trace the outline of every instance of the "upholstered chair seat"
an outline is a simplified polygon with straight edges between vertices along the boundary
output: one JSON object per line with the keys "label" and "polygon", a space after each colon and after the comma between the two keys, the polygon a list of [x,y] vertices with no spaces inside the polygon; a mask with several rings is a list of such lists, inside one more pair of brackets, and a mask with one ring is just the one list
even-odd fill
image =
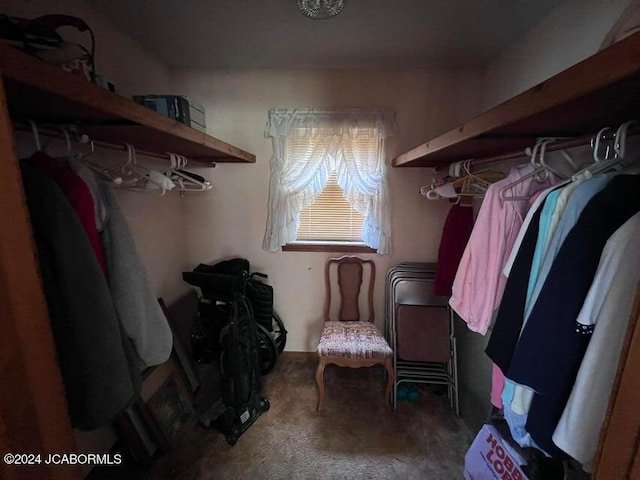
{"label": "upholstered chair seat", "polygon": [[317,350],[320,356],[325,356],[332,357],[337,356],[349,358],[379,358],[392,357],[392,351],[387,342],[382,335],[377,327],[372,323],[360,321],[326,321]]}

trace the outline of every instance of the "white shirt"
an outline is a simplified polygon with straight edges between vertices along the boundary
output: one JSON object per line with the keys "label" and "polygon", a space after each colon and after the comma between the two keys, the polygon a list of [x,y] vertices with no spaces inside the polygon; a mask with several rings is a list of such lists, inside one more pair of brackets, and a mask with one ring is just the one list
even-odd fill
{"label": "white shirt", "polygon": [[595,326],[568,402],[553,436],[553,443],[581,463],[586,471],[591,471],[601,428],[604,421],[634,298],[640,277],[640,249],[637,242],[640,237],[640,213],[637,213],[612,235],[604,248],[596,274],[577,320],[577,328],[588,330],[591,326]]}

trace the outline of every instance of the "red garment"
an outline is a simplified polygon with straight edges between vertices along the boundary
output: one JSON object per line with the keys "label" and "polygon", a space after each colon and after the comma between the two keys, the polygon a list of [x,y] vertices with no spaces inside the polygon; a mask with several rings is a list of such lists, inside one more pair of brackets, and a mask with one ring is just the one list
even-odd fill
{"label": "red garment", "polygon": [[434,285],[434,293],[437,295],[450,296],[452,293],[452,286],[459,264],[473,228],[473,208],[470,206],[462,206],[456,203],[450,210],[444,225],[439,250],[436,277]]}
{"label": "red garment", "polygon": [[62,191],[78,216],[86,232],[91,245],[100,266],[106,277],[107,271],[102,248],[99,238],[95,222],[94,199],[89,189],[83,180],[69,169],[61,166],[56,160],[52,158],[44,152],[37,152],[31,157],[30,162],[46,175],[54,181]]}

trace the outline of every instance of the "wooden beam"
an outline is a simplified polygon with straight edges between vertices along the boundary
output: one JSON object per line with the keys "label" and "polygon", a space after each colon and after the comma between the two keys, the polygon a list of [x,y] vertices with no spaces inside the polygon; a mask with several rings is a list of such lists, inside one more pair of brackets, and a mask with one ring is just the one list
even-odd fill
{"label": "wooden beam", "polygon": [[593,478],[597,480],[624,479],[637,479],[640,472],[639,461],[640,423],[640,375],[637,370],[640,363],[640,283],[637,290],[633,309],[630,318],[625,343],[622,350],[616,379],[612,391],[605,423],[601,431],[599,448],[596,457],[596,466]]}
{"label": "wooden beam", "polygon": [[[2,82],[0,76],[0,156],[3,160],[3,169],[0,178],[0,406],[1,423],[5,431],[3,443],[14,453],[74,453],[76,448],[67,408],[61,374],[59,370],[47,308],[43,294],[28,212]],[[52,466],[41,464],[32,466],[2,466],[9,478],[60,479],[73,479],[81,477],[76,465]]]}

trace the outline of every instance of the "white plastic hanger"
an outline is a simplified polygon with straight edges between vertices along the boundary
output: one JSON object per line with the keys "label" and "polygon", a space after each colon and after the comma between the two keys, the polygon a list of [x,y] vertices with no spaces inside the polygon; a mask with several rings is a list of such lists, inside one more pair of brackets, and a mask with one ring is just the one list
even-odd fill
{"label": "white plastic hanger", "polygon": [[95,153],[95,143],[88,136],[84,134],[80,136],[79,145],[86,144],[90,146],[90,151],[82,155],[76,155],[76,159],[82,161],[87,164],[87,166],[97,173],[103,178],[111,182],[116,185],[122,185],[123,181],[122,177],[113,171],[99,164],[93,162],[88,158]]}
{"label": "white plastic hanger", "polygon": [[547,179],[548,179],[549,172],[546,167],[538,163],[537,162],[537,156],[543,144],[549,143],[552,141],[548,139],[538,139],[532,150],[528,148],[525,150],[526,154],[531,155],[531,163],[536,167],[533,171],[502,188],[499,193],[499,198],[505,201],[514,201],[529,200],[531,196],[507,196],[506,192],[516,186],[533,177],[537,181],[541,183]]}
{"label": "white plastic hanger", "polygon": [[628,129],[633,125],[637,123],[635,120],[631,120],[624,123],[620,126],[616,132],[614,148],[615,153],[619,158],[624,159],[626,154],[626,149]]}
{"label": "white plastic hanger", "polygon": [[[556,177],[561,178],[568,178],[559,172],[546,162],[545,161],[545,157],[546,149],[548,145],[562,139],[563,138],[552,137],[543,139],[541,146],[538,159],[539,165],[543,166],[547,171],[553,173]],[[575,170],[575,163],[570,155],[563,149],[560,151],[563,156],[564,160],[568,162]]]}
{"label": "white plastic hanger", "polygon": [[38,128],[36,124],[33,120],[29,120],[27,121],[31,127],[33,135],[36,148],[37,151],[42,151],[42,147],[39,134]]}
{"label": "white plastic hanger", "polygon": [[200,176],[182,169],[187,163],[186,157],[168,152],[171,163],[170,168],[165,173],[177,186],[178,190],[182,193],[187,192],[198,192],[207,191],[212,189],[211,183],[206,180],[199,180]]}
{"label": "white plastic hanger", "polygon": [[70,158],[72,151],[71,140],[70,135],[66,127],[62,126],[61,130],[65,138],[67,147],[67,150],[65,155]]}
{"label": "white plastic hanger", "polygon": [[[472,171],[473,159],[469,159],[463,161],[455,162],[456,166],[452,169],[451,164],[448,169],[449,173],[455,172],[458,177],[454,180],[444,183],[437,181],[435,177],[431,185],[426,185],[420,188],[420,194],[431,200],[449,199],[456,198],[460,201],[461,197],[483,197],[492,182],[504,178],[504,174],[496,176],[497,172],[492,171],[492,167],[487,167],[476,171]],[[490,181],[485,178],[491,172]]]}
{"label": "white plastic hanger", "polygon": [[600,157],[600,144],[607,130],[613,130],[609,127],[604,127],[597,133],[593,148],[594,148],[594,157],[595,163],[589,166],[573,175],[572,180],[578,180],[588,178],[611,169],[619,169],[623,167],[623,161],[626,155],[626,147],[628,128],[637,122],[632,120],[626,122],[619,126],[614,135],[615,143],[612,150],[609,145],[606,148],[604,157]]}
{"label": "white plastic hanger", "polygon": [[129,190],[154,193],[160,196],[164,196],[166,192],[176,187],[175,183],[167,176],[157,171],[148,169],[137,163],[136,155],[134,146],[130,144],[125,144],[127,151],[127,161],[119,166],[122,172],[130,178],[125,178],[122,187]]}

